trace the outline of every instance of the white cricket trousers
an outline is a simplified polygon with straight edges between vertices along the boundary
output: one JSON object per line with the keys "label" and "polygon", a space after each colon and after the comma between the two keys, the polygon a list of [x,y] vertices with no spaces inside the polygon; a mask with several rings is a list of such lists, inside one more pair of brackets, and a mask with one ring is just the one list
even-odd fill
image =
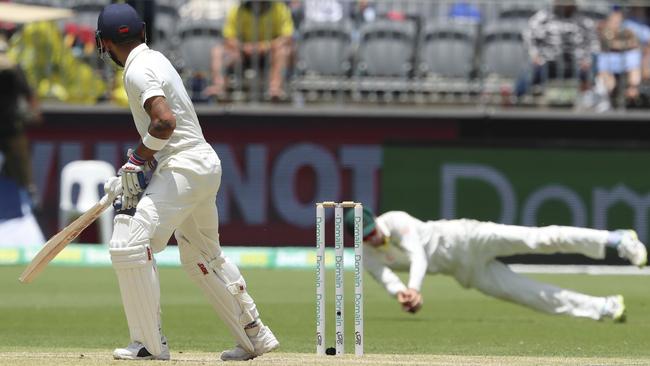
{"label": "white cricket trousers", "polygon": [[528,227],[507,225],[469,220],[452,220],[455,229],[447,232],[444,241],[436,250],[432,259],[442,272],[454,276],[462,286],[475,288],[488,295],[523,305],[539,311],[551,314],[560,314],[597,319],[602,318],[607,298],[591,296],[539,282],[520,274],[515,273],[506,265],[495,258],[506,256],[528,254],[575,253],[597,259],[603,259],[609,231],[562,226]]}
{"label": "white cricket trousers", "polygon": [[161,163],[138,205],[134,219],[140,222],[148,231],[152,248],[156,254],[164,249],[175,230],[180,229],[188,236],[195,237],[208,237],[206,241],[211,244],[212,248],[196,248],[203,252],[212,254],[216,251],[220,251],[218,232],[218,216],[215,202],[221,179],[221,164],[216,154],[209,144],[204,144],[175,154],[166,161]]}

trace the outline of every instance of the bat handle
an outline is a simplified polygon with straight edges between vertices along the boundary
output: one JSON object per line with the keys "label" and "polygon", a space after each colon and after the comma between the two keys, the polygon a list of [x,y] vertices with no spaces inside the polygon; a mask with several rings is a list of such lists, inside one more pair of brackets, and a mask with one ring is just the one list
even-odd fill
{"label": "bat handle", "polygon": [[99,204],[102,206],[106,207],[112,203],[116,197],[116,195],[114,194],[106,194],[100,199]]}

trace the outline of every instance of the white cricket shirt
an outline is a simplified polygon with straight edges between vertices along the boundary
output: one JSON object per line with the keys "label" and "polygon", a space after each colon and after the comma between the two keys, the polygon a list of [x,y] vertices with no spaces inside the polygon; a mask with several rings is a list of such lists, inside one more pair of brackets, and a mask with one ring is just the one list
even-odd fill
{"label": "white cricket shirt", "polygon": [[438,236],[434,235],[434,230],[433,226],[415,218],[402,211],[389,211],[377,217],[375,221],[378,229],[388,238],[387,243],[378,247],[364,245],[364,267],[376,280],[383,284],[385,288],[392,296],[407,288],[400,279],[392,270],[409,270],[409,276],[408,287],[420,291],[422,283],[427,272],[435,272],[436,270],[429,260],[438,245]]}
{"label": "white cricket shirt", "polygon": [[130,107],[138,133],[143,137],[147,134],[151,119],[143,107],[146,100],[155,96],[164,96],[176,119],[176,127],[167,145],[155,155],[156,159],[161,162],[178,151],[206,143],[193,105],[180,76],[166,57],[159,52],[151,49],[144,43],[131,50],[125,63],[124,72],[124,85],[128,98]]}

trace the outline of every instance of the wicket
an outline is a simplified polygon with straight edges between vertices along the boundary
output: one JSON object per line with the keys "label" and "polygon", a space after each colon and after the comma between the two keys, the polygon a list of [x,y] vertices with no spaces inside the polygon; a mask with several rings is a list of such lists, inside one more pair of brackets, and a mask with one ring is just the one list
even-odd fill
{"label": "wicket", "polygon": [[344,223],[343,214],[344,208],[354,208],[354,269],[355,343],[355,355],[359,356],[363,355],[364,340],[363,321],[363,256],[362,252],[363,236],[363,204],[349,201],[339,202],[325,201],[316,204],[316,259],[317,263],[316,274],[316,351],[318,355],[326,354],[325,329],[325,245],[325,208],[334,208],[335,258],[335,316],[336,336],[335,345],[337,357],[344,354]]}

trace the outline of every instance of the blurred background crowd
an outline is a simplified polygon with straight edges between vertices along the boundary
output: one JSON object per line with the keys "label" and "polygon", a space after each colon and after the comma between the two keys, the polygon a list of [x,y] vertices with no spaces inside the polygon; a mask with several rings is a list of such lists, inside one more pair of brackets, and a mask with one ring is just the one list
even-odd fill
{"label": "blurred background crowd", "polygon": [[[194,100],[199,103],[249,103],[265,102],[290,103],[298,108],[308,104],[359,104],[396,103],[422,106],[441,105],[558,106],[601,112],[616,109],[648,107],[650,71],[650,12],[644,1],[556,0],[295,0],[285,1],[189,0],[130,0],[148,24],[147,33],[149,46],[164,53],[181,73]],[[94,104],[100,102],[126,104],[119,69],[96,58],[94,32],[98,12],[111,0],[15,0],[19,3],[70,9],[75,15],[63,20],[22,24],[2,23],[2,31],[8,42],[4,52],[22,67],[29,83],[39,97],[70,103]]]}

